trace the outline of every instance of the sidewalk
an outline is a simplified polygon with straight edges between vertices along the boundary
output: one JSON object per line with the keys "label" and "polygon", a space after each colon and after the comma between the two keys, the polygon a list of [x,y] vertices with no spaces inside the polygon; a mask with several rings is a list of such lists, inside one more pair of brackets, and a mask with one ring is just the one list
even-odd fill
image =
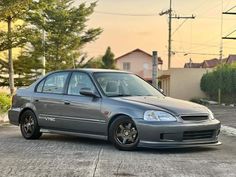
{"label": "sidewalk", "polygon": [[0,114],[0,124],[9,122],[8,116],[6,112],[5,114]]}
{"label": "sidewalk", "polygon": [[228,126],[234,128],[236,128],[236,107],[224,106],[220,106],[216,105],[214,106],[208,106],[208,107],[214,114],[215,118],[221,121],[222,125]]}

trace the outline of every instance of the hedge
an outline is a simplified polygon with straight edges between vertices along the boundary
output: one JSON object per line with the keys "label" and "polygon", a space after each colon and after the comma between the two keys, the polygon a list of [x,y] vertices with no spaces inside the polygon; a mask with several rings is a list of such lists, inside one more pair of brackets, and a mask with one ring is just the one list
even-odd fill
{"label": "hedge", "polygon": [[[232,65],[224,65],[221,67],[216,68],[213,72],[208,73],[204,74],[201,80],[201,89],[212,99],[217,100],[218,94],[218,89],[221,88],[222,97],[222,101],[226,102],[227,103],[236,103],[236,63]],[[222,78],[222,85],[220,82],[220,78]]]}
{"label": "hedge", "polygon": [[0,114],[3,113],[8,112],[6,111],[10,108],[11,104],[11,97],[5,93],[0,93]]}

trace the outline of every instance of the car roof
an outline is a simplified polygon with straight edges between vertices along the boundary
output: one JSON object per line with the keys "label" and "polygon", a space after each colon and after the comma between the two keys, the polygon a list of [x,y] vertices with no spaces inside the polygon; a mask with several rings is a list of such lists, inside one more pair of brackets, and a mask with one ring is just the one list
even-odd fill
{"label": "car roof", "polygon": [[90,68],[79,68],[77,69],[70,69],[64,70],[54,71],[56,72],[71,71],[69,72],[74,71],[81,71],[89,73],[96,73],[100,72],[102,73],[106,72],[121,73],[131,73],[127,71],[126,71],[111,69],[104,69]]}

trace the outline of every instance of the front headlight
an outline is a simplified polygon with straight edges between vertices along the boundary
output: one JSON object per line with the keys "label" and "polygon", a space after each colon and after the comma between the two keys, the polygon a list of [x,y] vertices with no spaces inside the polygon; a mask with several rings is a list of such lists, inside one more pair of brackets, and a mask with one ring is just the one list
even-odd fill
{"label": "front headlight", "polygon": [[214,115],[211,110],[208,109],[209,115],[209,119],[214,120],[214,118],[215,120]]}
{"label": "front headlight", "polygon": [[174,116],[169,113],[163,111],[159,111],[149,110],[145,112],[144,115],[144,120],[149,121],[177,121],[177,120]]}

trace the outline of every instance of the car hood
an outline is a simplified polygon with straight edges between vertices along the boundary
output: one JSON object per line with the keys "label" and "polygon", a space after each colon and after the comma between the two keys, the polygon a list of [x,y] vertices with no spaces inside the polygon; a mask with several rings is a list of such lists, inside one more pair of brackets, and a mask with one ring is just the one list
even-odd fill
{"label": "car hood", "polygon": [[168,97],[163,97],[161,98],[153,96],[147,96],[143,97],[137,96],[139,97],[122,97],[118,99],[130,101],[135,103],[136,102],[144,104],[158,107],[169,111],[177,115],[188,114],[194,115],[201,114],[209,114],[208,109],[204,106],[194,103],[187,101],[176,99]]}

